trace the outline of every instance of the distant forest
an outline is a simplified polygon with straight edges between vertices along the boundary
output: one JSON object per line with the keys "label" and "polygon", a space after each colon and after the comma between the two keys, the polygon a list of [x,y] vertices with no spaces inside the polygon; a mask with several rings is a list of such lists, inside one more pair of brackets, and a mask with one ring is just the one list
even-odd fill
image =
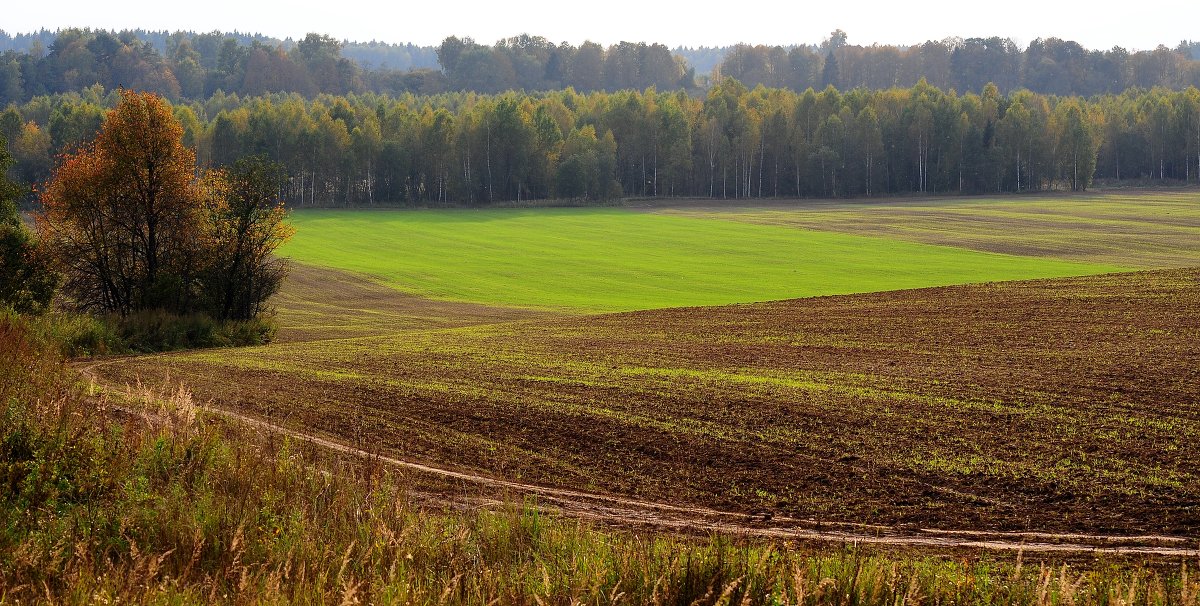
{"label": "distant forest", "polygon": [[[123,40],[133,39],[150,44],[161,56],[172,56],[175,48],[185,40],[204,57],[213,58],[226,39],[234,39],[239,46],[262,46],[292,51],[298,43],[291,38],[280,39],[262,35],[237,32],[210,32],[206,33],[133,30],[121,32],[92,32],[107,34]],[[395,44],[372,41],[368,42],[343,42],[342,55],[365,69],[383,68],[396,70],[437,69],[436,47],[410,44]],[[9,34],[0,29],[0,52],[11,50],[27,53],[39,47],[44,54],[53,46],[60,32],[45,30],[32,33]]]}
{"label": "distant forest", "polygon": [[1175,47],[1133,52],[1123,49],[1089,50],[1074,42],[1052,38],[1035,40],[1022,50],[1006,38],[945,39],[911,46],[855,45],[838,29],[820,44],[779,47],[740,45],[724,48],[670,49],[661,44],[624,42],[606,47],[589,42],[576,46],[526,34],[488,44],[449,36],[437,47],[379,43],[345,42],[313,33],[298,41],[247,34],[135,31],[116,32],[71,29],[12,35],[0,31],[0,106],[23,102],[42,95],[76,92],[93,85],[151,91],[173,100],[204,100],[218,93],[245,95],[295,92],[309,99],[321,94],[435,94],[458,91],[491,94],[514,90],[533,92],[573,88],[578,92],[655,89],[659,91],[692,90],[696,95],[727,76],[752,88],[757,85],[801,91],[832,86],[841,90],[910,87],[922,80],[942,90],[980,92],[990,81],[1004,94],[1021,88],[1044,94],[1089,96],[1157,86],[1178,90],[1200,84],[1200,43],[1184,41]]}
{"label": "distant forest", "polygon": [[[1003,94],[994,86],[962,95],[921,82],[908,88],[805,91],[745,86],[727,77],[701,95],[656,90],[582,93],[571,90],[542,93],[403,95],[351,94],[308,99],[296,93],[253,96],[217,94],[203,101],[177,101],[173,110],[183,126],[185,144],[195,149],[201,166],[226,166],[250,154],[262,154],[282,164],[286,176],[281,194],[290,205],[476,205],[540,199],[603,200],[619,197],[679,197],[734,198],[875,196],[914,193],[975,193],[1086,189],[1095,178],[1141,184],[1200,183],[1200,90],[1153,88],[1088,98],[1039,94],[1024,90]],[[96,86],[77,93],[38,97],[0,112],[0,130],[17,161],[13,176],[32,186],[49,178],[56,154],[91,140],[118,95]]]}
{"label": "distant forest", "polygon": [[0,53],[0,132],[17,162],[10,174],[33,190],[50,176],[56,156],[92,139],[121,87],[157,93],[169,99],[202,166],[225,166],[249,154],[262,154],[282,164],[286,177],[281,194],[290,205],[479,204],[552,198],[592,201],[624,196],[695,196],[717,198],[873,196],[912,193],[971,193],[1085,189],[1096,179],[1142,183],[1200,183],[1200,61],[1191,59],[1192,43],[1145,52],[1091,51],[1058,39],[1037,40],[1023,51],[1002,39],[941,41],[907,48],[850,46],[840,29],[818,46],[698,49],[696,57],[724,57],[702,78],[680,55],[660,44],[557,45],[539,37],[517,36],[490,46],[451,36],[432,51],[440,68],[366,68],[346,56],[349,45],[314,33],[294,43],[241,35],[64,30],[43,45],[41,37],[0,38],[27,48]]}

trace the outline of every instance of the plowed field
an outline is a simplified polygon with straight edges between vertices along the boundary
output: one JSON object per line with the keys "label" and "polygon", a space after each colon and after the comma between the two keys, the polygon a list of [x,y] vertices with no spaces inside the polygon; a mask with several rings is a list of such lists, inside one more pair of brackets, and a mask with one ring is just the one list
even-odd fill
{"label": "plowed field", "polygon": [[648,209],[660,214],[694,218],[717,219],[768,226],[782,226],[902,240],[988,252],[1108,264],[1149,269],[1200,265],[1200,191],[1189,188],[1176,190],[1091,192],[1080,194],[1006,196],[1001,198],[945,198],[874,201],[744,201],[722,204],[705,201]]}
{"label": "plowed field", "polygon": [[948,528],[1190,534],[1200,532],[1200,273],[1192,269],[948,287],[703,308],[681,308],[581,317],[524,316],[517,311],[393,299],[383,314],[368,299],[381,288],[364,281],[347,290],[320,286],[337,275],[301,268],[303,309],[313,330],[284,332],[290,341],[262,348],[203,351],[126,360],[95,368],[107,381],[183,380],[202,400],[395,456],[516,480],[767,515]]}

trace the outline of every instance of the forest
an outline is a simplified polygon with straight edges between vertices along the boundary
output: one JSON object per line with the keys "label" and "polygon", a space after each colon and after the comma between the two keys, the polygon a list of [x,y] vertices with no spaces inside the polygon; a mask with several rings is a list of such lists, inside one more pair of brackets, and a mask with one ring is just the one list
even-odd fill
{"label": "forest", "polygon": [[524,33],[486,45],[468,38],[448,37],[437,47],[338,40],[314,33],[296,41],[249,34],[70,29],[11,35],[0,30],[0,106],[24,102],[36,96],[77,91],[91,85],[149,91],[174,100],[204,100],[218,92],[242,95],[294,92],[310,98],[318,94],[433,94],[456,91],[484,93],[551,91],[571,87],[580,92],[654,88],[660,91],[686,89],[697,93],[730,76],[752,88],[758,84],[800,92],[830,86],[840,89],[910,87],[922,80],[944,90],[979,92],[990,81],[1006,94],[1022,88],[1044,94],[1088,96],[1119,93],[1131,87],[1180,89],[1200,85],[1200,44],[1184,40],[1176,46],[1134,51],[1117,47],[1107,50],[1088,49],[1075,42],[1056,38],[1036,39],[1023,49],[1007,38],[950,38],[908,46],[851,44],[847,32],[836,30],[820,43],[773,47],[749,44],[711,48],[674,48],[649,42],[622,42],[605,47],[592,41],[574,45]]}
{"label": "forest", "polygon": [[348,44],[314,33],[295,43],[247,35],[70,30],[40,36],[0,37],[0,116],[0,131],[17,163],[8,173],[31,193],[50,177],[57,157],[92,139],[122,90],[145,91],[169,100],[201,167],[226,167],[246,155],[261,155],[283,166],[282,196],[290,205],[450,205],[550,199],[593,201],[622,197],[845,197],[924,193],[975,193],[1086,189],[1093,181],[1188,182],[1200,179],[1200,64],[1191,58],[1192,43],[1145,52],[1091,51],[1059,39],[1034,40],[1024,52],[1007,39],[955,39],[909,47],[854,46],[840,29],[815,46],[700,49],[706,57],[722,56],[709,75],[700,78],[679,54],[658,43],[558,44],[526,34],[487,45],[451,36],[431,51],[441,69],[370,68],[345,56]]}
{"label": "forest", "polygon": [[[793,91],[783,88],[747,87],[728,77],[702,95],[654,90],[582,93],[572,90],[543,93],[404,95],[353,94],[307,98],[295,93],[245,96],[218,93],[204,100],[173,104],[185,144],[194,149],[200,166],[226,167],[245,155],[260,154],[283,166],[283,198],[291,205],[336,206],[366,204],[430,205],[475,204],[554,198],[596,201],[615,197],[696,196],[716,198],[843,197],[919,193],[975,193],[1086,189],[1095,178],[1139,184],[1200,181],[1200,90],[1137,89],[1085,99],[1017,91],[1005,94],[989,83],[978,93],[959,94],[921,82],[910,88]],[[38,97],[0,112],[0,129],[16,161],[12,176],[30,188],[49,179],[57,155],[90,140],[120,95],[95,86],[81,92]]]}

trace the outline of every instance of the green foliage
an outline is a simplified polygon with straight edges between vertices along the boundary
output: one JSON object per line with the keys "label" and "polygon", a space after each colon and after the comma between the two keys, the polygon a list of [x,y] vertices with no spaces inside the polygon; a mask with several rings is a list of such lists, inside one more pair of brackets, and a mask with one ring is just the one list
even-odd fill
{"label": "green foliage", "polygon": [[[52,271],[29,230],[21,224],[19,218],[14,222],[0,221],[0,306],[8,306],[23,313],[41,313],[47,309],[59,283],[58,276]],[[0,214],[5,212],[4,206],[11,206],[11,202],[0,201]]]}
{"label": "green foliage", "polygon": [[[747,87],[732,78],[722,78],[702,96],[662,91],[510,93],[492,97],[462,93],[395,97],[369,94],[304,98],[299,95],[233,96],[222,94],[173,108],[185,127],[184,142],[195,149],[200,165],[230,165],[241,156],[262,153],[285,168],[280,195],[291,206],[403,205],[418,206],[475,205],[555,199],[602,201],[614,197],[704,197],[726,199],[877,196],[916,193],[984,193],[1087,189],[1094,179],[1161,184],[1200,182],[1200,90],[1132,89],[1120,94],[1087,99],[1044,95],[1020,89],[1006,95],[994,84],[963,94],[920,80],[910,88],[803,91]],[[0,127],[15,132],[20,179],[31,184],[53,164],[51,158],[92,125],[98,105],[116,103],[99,88],[81,96],[42,97],[0,114]],[[601,147],[595,163],[579,144],[578,135],[590,128]]]}
{"label": "green foliage", "polygon": [[22,323],[30,337],[57,350],[58,354],[70,358],[90,357],[117,354],[159,352],[193,348],[245,346],[266,344],[273,339],[277,330],[277,323],[273,315],[264,315],[248,320],[216,320],[203,313],[178,315],[159,310],[142,311],[123,317],[112,315],[99,317],[80,312],[56,310],[34,317],[21,317],[10,309],[0,308],[0,318]]}
{"label": "green foliage", "polygon": [[560,198],[589,200],[603,200],[619,194],[619,186],[613,178],[616,159],[616,145],[611,133],[605,133],[604,137],[598,139],[594,128],[589,125],[571,132],[562,147],[556,172],[555,193]]}
{"label": "green foliage", "polygon": [[[796,91],[822,87],[832,63],[844,63],[846,88],[884,89],[912,84],[923,78],[943,89],[980,92],[991,81],[1007,92],[1024,88],[1045,94],[1090,96],[1134,88],[1200,86],[1196,44],[1131,52],[1119,47],[1089,51],[1073,41],[1039,37],[1022,50],[1010,39],[997,36],[932,40],[916,45],[849,45],[844,33],[835,32],[820,45],[771,46],[740,44],[731,47],[667,49],[663,44],[622,42],[605,48],[589,41],[577,46],[553,43],[546,38],[522,33],[489,45],[451,36],[436,47],[339,41],[313,32],[298,42],[237,33],[70,30],[14,35],[0,33],[0,106],[48,93],[80,92],[96,83],[110,89],[124,86],[194,100],[222,91],[243,96],[285,91],[307,95],[357,93],[434,93],[452,90],[493,93],[509,90],[543,91],[573,87],[576,91],[693,88],[700,82],[733,77],[750,86],[786,87]],[[49,53],[32,53],[35,39]]]}
{"label": "green foliage", "polygon": [[544,209],[472,211],[296,211],[292,217],[298,235],[280,251],[298,261],[352,271],[424,296],[518,306],[596,310],[619,310],[691,305],[707,305],[995,280],[1089,274],[1118,270],[1115,265],[1095,265],[979,252],[884,239],[703,219],[680,218],[610,209]]}
{"label": "green foliage", "polygon": [[30,331],[46,342],[56,344],[63,357],[80,357],[127,353],[129,349],[111,320],[97,317],[84,313],[56,310],[28,321]]}
{"label": "green foliage", "polygon": [[251,319],[219,321],[203,313],[177,315],[161,310],[143,310],[121,317],[110,317],[105,320],[113,329],[124,348],[134,352],[150,352],[197,348],[260,345],[269,342],[274,335],[276,328],[273,318],[260,316]]}
{"label": "green foliage", "polygon": [[273,251],[292,234],[291,227],[285,224],[286,212],[277,196],[282,184],[282,167],[258,155],[240,159],[217,175],[213,193],[206,202],[204,210],[210,238],[202,271],[204,309],[214,317],[235,320],[251,320],[261,313],[268,299],[278,291],[286,274],[285,262],[273,256]]}
{"label": "green foliage", "polygon": [[25,225],[14,202],[20,188],[5,176],[12,162],[4,137],[0,134],[0,307],[8,306],[22,313],[41,313],[48,307],[58,285],[58,276],[54,274],[31,232]]}

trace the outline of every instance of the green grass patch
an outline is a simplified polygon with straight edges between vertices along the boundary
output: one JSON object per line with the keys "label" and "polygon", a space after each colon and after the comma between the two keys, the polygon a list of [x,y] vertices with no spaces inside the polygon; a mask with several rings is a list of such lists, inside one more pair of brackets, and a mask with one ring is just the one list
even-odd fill
{"label": "green grass patch", "polygon": [[618,209],[541,209],[472,211],[298,211],[291,216],[298,234],[281,252],[297,261],[360,273],[398,289],[433,298],[523,307],[608,311],[687,306],[701,306],[968,283],[1094,274],[1123,270],[1117,264],[1093,264],[983,252],[883,238],[726,221],[636,213]]}

